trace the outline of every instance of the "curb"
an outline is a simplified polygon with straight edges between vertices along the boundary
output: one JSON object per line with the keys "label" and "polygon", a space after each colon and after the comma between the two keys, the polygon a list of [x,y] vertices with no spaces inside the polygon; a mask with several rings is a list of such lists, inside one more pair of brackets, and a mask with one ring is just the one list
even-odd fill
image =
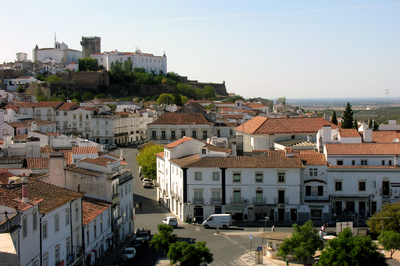
{"label": "curb", "polygon": [[247,254],[247,251],[244,251],[237,256],[237,261],[241,263],[243,265],[248,265],[245,263],[241,260],[242,254],[243,256],[246,252]]}

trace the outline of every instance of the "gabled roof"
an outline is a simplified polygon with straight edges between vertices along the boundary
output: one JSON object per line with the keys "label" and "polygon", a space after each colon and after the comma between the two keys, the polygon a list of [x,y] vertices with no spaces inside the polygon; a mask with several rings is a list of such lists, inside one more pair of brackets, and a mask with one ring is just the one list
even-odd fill
{"label": "gabled roof", "polygon": [[102,157],[98,157],[94,158],[85,158],[80,161],[90,163],[98,165],[107,166],[107,163],[112,163],[116,161],[118,161],[113,159]]}
{"label": "gabled roof", "polygon": [[325,145],[326,149],[326,153],[329,155],[396,155],[400,154],[400,143],[342,143],[326,143]]}
{"label": "gabled roof", "polygon": [[79,107],[74,103],[64,103],[57,109],[60,110],[73,110]]}
{"label": "gabled roof", "polygon": [[308,151],[306,152],[300,151],[300,153],[294,153],[295,158],[296,157],[299,157],[305,165],[327,165],[326,158],[325,160],[325,155],[314,151]]}
{"label": "gabled roof", "polygon": [[43,107],[47,107],[58,108],[64,104],[62,101],[42,101],[40,102],[35,103],[29,102],[21,102],[19,103],[19,107],[36,107],[34,108]]}
{"label": "gabled roof", "polygon": [[8,170],[2,170],[4,171],[0,172],[0,184],[8,184],[8,178],[12,177],[15,175],[8,172],[6,171]]}
{"label": "gabled roof", "polygon": [[340,136],[343,137],[361,137],[361,136],[357,129],[346,129],[340,128],[339,131]]}
{"label": "gabled roof", "polygon": [[168,144],[163,147],[169,148],[173,148],[187,141],[193,140],[194,139],[190,137],[186,137],[186,136],[178,140]]}
{"label": "gabled roof", "polygon": [[167,113],[162,116],[153,122],[148,124],[149,125],[195,125],[199,124],[212,125],[213,123],[207,121],[207,120],[202,114],[198,113]]}
{"label": "gabled roof", "polygon": [[230,149],[218,147],[217,147],[213,145],[207,144],[202,147],[205,148],[211,151],[220,152],[226,153],[230,153],[232,150]]}
{"label": "gabled roof", "polygon": [[15,209],[24,210],[39,202],[41,198],[38,198],[28,193],[28,203],[26,203],[22,202],[22,192],[19,191],[21,190],[11,190],[4,188],[0,188],[0,205]]}
{"label": "gabled roof", "polygon": [[372,134],[372,141],[378,143],[393,143],[394,140],[400,140],[400,137],[398,132],[394,131],[373,131]]}
{"label": "gabled roof", "polygon": [[49,158],[26,158],[27,163],[27,167],[30,168],[49,168]]}
{"label": "gabled roof", "polygon": [[236,128],[235,130],[240,132],[244,132],[248,134],[283,134],[306,133],[312,133],[316,134],[323,126],[331,126],[331,128],[337,128],[337,126],[321,117],[288,118],[286,117],[278,118],[274,118],[254,117],[254,118]]}
{"label": "gabled roof", "polygon": [[85,196],[82,199],[82,217],[83,215],[82,223],[86,225],[92,221],[109,208],[111,207],[112,203],[107,201],[89,197]]}
{"label": "gabled roof", "polygon": [[72,153],[75,154],[98,154],[97,148],[95,147],[72,147]]}
{"label": "gabled roof", "polygon": [[[84,196],[87,192],[78,192],[65,188],[54,185],[38,180],[35,180],[28,182],[27,186],[28,190],[28,198],[32,197],[44,200],[39,204],[39,211],[41,214],[45,214],[66,204],[71,201],[78,199]],[[22,193],[21,191],[22,187],[16,190],[17,193]]]}
{"label": "gabled roof", "polygon": [[262,104],[256,103],[253,103],[245,105],[253,109],[256,108],[265,108],[269,107]]}
{"label": "gabled roof", "polygon": [[97,172],[90,170],[85,169],[81,168],[75,166],[77,165],[71,165],[67,167],[66,166],[65,170],[81,174],[86,175],[98,177],[100,173],[101,172]]}

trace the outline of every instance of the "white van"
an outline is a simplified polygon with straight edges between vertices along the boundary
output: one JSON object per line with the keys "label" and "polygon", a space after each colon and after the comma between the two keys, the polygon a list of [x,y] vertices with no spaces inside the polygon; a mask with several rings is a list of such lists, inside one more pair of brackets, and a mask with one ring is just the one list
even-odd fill
{"label": "white van", "polygon": [[217,227],[222,228],[229,228],[232,224],[231,214],[212,214],[214,215],[210,215],[207,220],[205,220],[202,224],[203,227],[208,228],[212,227],[215,228]]}

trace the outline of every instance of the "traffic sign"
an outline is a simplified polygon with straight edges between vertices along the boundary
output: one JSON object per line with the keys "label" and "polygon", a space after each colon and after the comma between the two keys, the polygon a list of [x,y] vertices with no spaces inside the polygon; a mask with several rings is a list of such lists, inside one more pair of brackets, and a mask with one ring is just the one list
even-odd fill
{"label": "traffic sign", "polygon": [[253,236],[251,234],[250,236],[250,240],[252,240]]}
{"label": "traffic sign", "polygon": [[257,247],[257,252],[262,252],[262,247]]}

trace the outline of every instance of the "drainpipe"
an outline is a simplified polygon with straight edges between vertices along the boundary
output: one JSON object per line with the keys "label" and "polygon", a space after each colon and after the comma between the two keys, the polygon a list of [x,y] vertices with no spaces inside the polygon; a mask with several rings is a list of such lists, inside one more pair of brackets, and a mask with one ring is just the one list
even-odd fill
{"label": "drainpipe", "polygon": [[183,174],[183,202],[185,203],[189,202],[187,200],[188,193],[187,184],[187,169],[189,168],[182,168]]}
{"label": "drainpipe", "polygon": [[221,176],[221,180],[222,196],[222,205],[226,205],[226,179],[225,181],[226,177],[226,172],[224,171],[228,168],[220,168],[222,172]]}

